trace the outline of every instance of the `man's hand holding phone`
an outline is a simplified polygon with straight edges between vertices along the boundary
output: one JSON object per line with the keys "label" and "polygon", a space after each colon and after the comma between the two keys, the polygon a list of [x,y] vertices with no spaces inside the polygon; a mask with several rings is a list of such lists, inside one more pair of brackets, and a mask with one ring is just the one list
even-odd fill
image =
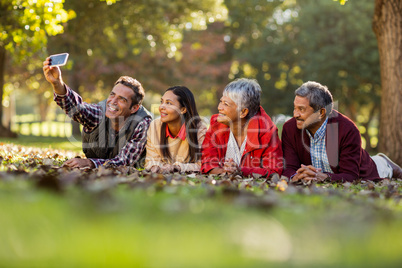
{"label": "man's hand holding phone", "polygon": [[50,60],[50,66],[61,66],[66,65],[69,54],[67,53],[60,53],[62,54],[57,54],[49,56]]}
{"label": "man's hand holding phone", "polygon": [[51,83],[56,94],[61,95],[62,95],[66,94],[66,90],[64,86],[64,83],[62,79],[61,72],[59,66],[65,65],[66,61],[67,61],[68,55],[67,53],[62,53],[64,54],[59,54],[53,55],[47,58],[46,59],[43,63],[43,69],[45,76],[46,80]]}

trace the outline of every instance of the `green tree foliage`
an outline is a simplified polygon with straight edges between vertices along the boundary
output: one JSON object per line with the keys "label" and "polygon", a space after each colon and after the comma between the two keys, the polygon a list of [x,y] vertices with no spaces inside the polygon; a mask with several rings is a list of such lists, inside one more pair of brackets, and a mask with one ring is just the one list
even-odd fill
{"label": "green tree foliage", "polygon": [[[209,24],[207,29],[199,32],[191,30],[185,31],[182,48],[180,50],[181,57],[180,61],[173,61],[162,54],[157,54],[155,58],[150,57],[144,58],[143,63],[151,62],[150,68],[146,68],[153,79],[151,88],[160,93],[170,85],[181,83],[187,86],[197,95],[197,106],[203,114],[210,114],[216,111],[218,101],[226,84],[237,75],[240,75],[240,70],[251,71],[250,62],[254,56],[253,53],[258,53],[263,48],[258,45],[254,47],[253,41],[261,34],[260,26],[268,24],[275,9],[283,1],[276,1],[271,3],[261,0],[245,0],[240,1],[224,1],[228,11],[227,19],[222,22],[216,22]],[[251,76],[247,72],[244,76]]]}
{"label": "green tree foliage", "polygon": [[[262,104],[270,114],[284,113],[291,114],[294,91],[303,81],[316,80],[328,86],[338,101],[340,110],[363,124],[368,124],[378,111],[379,77],[376,42],[370,28],[373,4],[365,1],[350,1],[343,6],[333,1],[232,0],[223,2],[228,14],[218,1],[208,0],[200,1],[188,0],[166,1],[161,0],[139,1],[69,0],[63,6],[68,12],[63,14],[74,18],[63,24],[65,33],[48,38],[47,54],[70,52],[70,58],[67,66],[62,68],[64,80],[89,101],[97,101],[104,98],[115,80],[121,75],[130,75],[141,81],[147,90],[161,93],[168,87],[175,84],[186,85],[195,92],[204,111],[216,109],[217,100],[228,81],[237,77],[252,77],[258,80],[264,90]],[[43,95],[49,86],[43,79],[40,68],[27,65],[31,69],[22,76],[13,64],[11,71],[21,75],[13,76],[15,81],[27,81],[29,87]],[[20,24],[16,29],[25,30],[25,24]],[[42,48],[41,57],[45,55]],[[48,100],[52,97],[47,94]]]}
{"label": "green tree foliage", "polygon": [[[147,74],[145,68],[156,68],[143,61],[144,54],[154,58],[157,54],[164,58],[173,59],[178,56],[184,29],[205,29],[208,22],[214,21],[220,2],[211,0],[200,1],[184,0],[171,2],[158,0],[144,1],[130,1],[126,0],[114,1],[90,0],[86,1],[76,0],[70,0],[64,4],[65,9],[74,11],[75,18],[64,24],[64,33],[58,36],[50,37],[47,47],[47,54],[53,54],[63,52],[70,52],[68,65],[62,68],[64,80],[75,90],[79,92],[89,101],[96,101],[104,99],[116,79],[121,75],[130,75],[138,78],[147,85],[147,79],[141,79],[141,74]],[[39,103],[44,104],[43,100],[52,101],[51,95],[48,94],[49,84],[41,76],[41,69],[36,67],[21,80],[21,72],[15,71],[14,79],[20,81],[29,81],[34,80],[33,84],[27,85],[27,87],[36,86],[35,91],[38,95]],[[157,81],[159,77],[149,77],[148,81]],[[39,62],[43,62],[44,54]],[[47,108],[46,104],[40,107]],[[42,114],[47,114],[43,109]]]}
{"label": "green tree foliage", "polygon": [[[155,0],[149,1],[135,1],[121,0],[112,5],[94,0],[90,1],[70,0],[65,6],[76,11],[77,17],[67,23],[63,36],[53,38],[49,44],[49,51],[59,52],[64,49],[70,53],[71,71],[65,74],[66,82],[78,90],[84,88],[88,92],[92,92],[96,89],[106,88],[98,97],[100,99],[105,97],[104,93],[109,90],[114,81],[121,75],[130,75],[142,81],[140,77],[142,70],[147,63],[141,61],[141,56],[147,54],[154,56],[159,53],[165,57],[172,58],[178,55],[177,51],[180,49],[184,29],[188,27],[199,29],[205,29],[209,18],[214,17],[219,1],[208,0],[202,1],[190,1],[186,0],[172,1]],[[154,68],[153,65],[146,68]]]}
{"label": "green tree foliage", "polygon": [[345,5],[345,3],[349,0],[332,0],[334,1],[338,1],[341,5]]}
{"label": "green tree foliage", "polygon": [[362,1],[351,2],[343,7],[334,2],[324,1],[307,0],[298,2],[301,6],[296,23],[292,26],[299,29],[294,40],[298,47],[297,57],[303,71],[301,77],[305,80],[316,80],[328,85],[338,101],[340,106],[355,120],[359,109],[364,104],[371,103],[378,104],[380,84],[379,61],[376,37],[371,29],[371,19],[373,15],[373,3]]}
{"label": "green tree foliage", "polygon": [[[197,31],[189,29],[184,31],[182,44],[179,53],[180,57],[169,58],[164,51],[159,50],[155,53],[140,53],[138,62],[142,63],[142,68],[139,68],[137,73],[143,83],[147,89],[151,89],[156,95],[161,94],[169,87],[173,85],[185,85],[192,91],[197,98],[197,107],[199,112],[203,115],[209,116],[217,107],[217,101],[221,96],[217,96],[228,82],[228,74],[233,60],[225,60],[226,50],[226,44],[224,40],[224,33],[225,27],[223,21],[219,21],[209,24],[207,29],[202,31]],[[159,98],[153,98],[154,108],[159,102]],[[149,99],[144,102],[149,102]]]}
{"label": "green tree foliage", "polygon": [[[3,100],[3,93],[4,79],[6,67],[6,53],[10,54],[9,64],[21,63],[31,68],[31,71],[39,66],[39,64],[27,64],[29,59],[35,52],[39,51],[45,47],[49,35],[55,35],[63,32],[63,23],[75,16],[73,11],[66,11],[63,7],[63,1],[56,1],[34,0],[27,1],[17,0],[0,0],[0,99]],[[3,110],[0,104],[0,118],[2,118]],[[3,135],[9,133],[8,131],[2,131]]]}
{"label": "green tree foliage", "polygon": [[[269,47],[274,40],[273,36],[267,37],[272,34],[278,36],[275,30],[278,28],[272,27],[274,20],[272,18],[276,9],[283,4],[283,1],[274,0],[270,1],[256,0],[238,0],[234,1],[224,1],[229,11],[228,16],[225,40],[227,41],[227,57],[232,59],[233,63],[231,67],[229,78],[244,77],[256,78],[261,85],[264,93],[264,97],[268,100],[275,99],[275,106],[270,102],[262,101],[262,105],[271,113],[276,112],[274,106],[278,107],[279,96],[275,90],[273,82],[277,79],[275,72],[278,70],[277,65],[281,61],[284,54],[288,50],[276,51],[271,56],[271,48]],[[279,43],[275,36],[275,45]],[[270,75],[267,70],[271,71]]]}
{"label": "green tree foliage", "polygon": [[[292,25],[296,31],[293,41],[294,47],[298,51],[295,56],[302,71],[298,77],[304,81],[313,80],[320,82],[328,86],[337,102],[339,110],[346,114],[361,126],[360,130],[367,140],[367,148],[370,149],[370,136],[377,135],[368,135],[368,128],[372,120],[378,118],[381,92],[380,79],[379,58],[376,38],[371,28],[371,19],[373,15],[374,3],[363,1],[354,1],[342,6],[335,2],[329,1],[304,0],[296,2],[300,5],[296,22]],[[373,140],[373,147],[377,142]]]}
{"label": "green tree foliage", "polygon": [[43,48],[47,41],[47,36],[57,35],[63,32],[63,23],[72,18],[76,14],[72,11],[66,11],[63,7],[63,1],[32,0],[28,1],[18,0],[0,0],[0,46],[4,48],[13,55],[13,59],[23,59],[40,49]]}
{"label": "green tree foliage", "polygon": [[[233,43],[233,64],[231,70],[231,78],[243,76],[257,78],[263,89],[262,105],[271,114],[283,113],[292,114],[294,90],[304,82],[310,80],[314,80],[328,86],[338,103],[339,109],[361,125],[361,130],[368,140],[372,139],[367,131],[372,120],[377,118],[379,110],[380,80],[378,52],[376,39],[371,29],[371,19],[373,15],[373,3],[362,1],[349,2],[344,7],[333,1],[302,0],[298,1],[273,2],[265,5],[266,16],[260,16],[259,12],[262,8],[255,1],[251,1],[241,9],[229,13],[229,20],[235,21],[229,25],[229,32],[236,37]],[[373,140],[374,147],[377,142]]]}
{"label": "green tree foliage", "polygon": [[[401,99],[400,96],[401,74],[394,71],[401,68],[401,59],[402,44],[401,40],[402,30],[402,5],[400,0],[373,0],[375,6],[372,24],[373,30],[376,35],[378,42],[378,48],[380,56],[381,80],[382,90],[380,128],[379,138],[380,136],[379,150],[385,152],[400,165],[402,165],[401,140],[401,120],[400,113],[401,109],[400,103]],[[339,0],[342,5],[348,0]]]}

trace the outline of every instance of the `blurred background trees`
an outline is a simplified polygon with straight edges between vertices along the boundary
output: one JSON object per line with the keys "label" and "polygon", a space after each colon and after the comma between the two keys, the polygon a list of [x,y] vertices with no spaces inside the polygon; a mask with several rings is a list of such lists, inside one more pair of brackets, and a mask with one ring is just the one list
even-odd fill
{"label": "blurred background trees", "polygon": [[402,1],[398,0],[375,0],[375,8],[373,20],[373,29],[377,38],[380,58],[382,94],[381,105],[380,130],[380,150],[387,153],[400,165],[402,165],[402,116],[401,118],[402,108],[401,104],[402,98],[402,88],[401,90],[402,79]]}
{"label": "blurred background trees", "polygon": [[[67,84],[82,95],[86,101],[97,102],[105,98],[118,76],[127,75],[135,77],[143,84],[147,92],[145,107],[156,113],[160,95],[170,86],[180,84],[189,87],[196,95],[198,107],[202,115],[209,116],[216,111],[217,104],[225,85],[237,77],[256,78],[263,88],[262,105],[272,117],[281,114],[292,115],[294,90],[307,80],[314,80],[328,86],[337,102],[338,109],[356,122],[364,138],[366,149],[373,152],[377,150],[381,95],[380,63],[376,37],[372,29],[375,1],[349,1],[342,5],[335,1],[303,0],[181,0],[169,1],[159,0],[137,1],[120,0],[108,1],[96,0],[45,1],[11,1],[0,0],[0,52],[6,50],[9,56],[5,58],[5,72],[3,106],[10,106],[14,97],[18,113],[27,113],[27,102],[32,106],[31,113],[41,114],[41,120],[46,120],[57,111],[52,100],[51,86],[44,80],[41,65],[47,55],[64,52],[70,52],[69,65],[62,67],[63,77]],[[33,8],[36,21],[20,19],[21,14],[29,14]],[[31,41],[38,30],[42,35],[40,41]],[[55,7],[50,11],[46,7],[51,3]],[[9,18],[18,18],[19,22],[15,23]],[[20,54],[21,46],[26,53]],[[401,135],[400,130],[396,130],[397,135]]]}
{"label": "blurred background trees", "polygon": [[[64,10],[61,1],[52,1],[38,0],[32,1],[10,0],[0,0],[0,97],[3,102],[0,106],[0,119],[3,118],[4,93],[5,87],[5,83],[9,84],[14,82],[13,75],[21,76],[26,72],[28,77],[33,76],[38,65],[29,61],[30,57],[42,48],[46,46],[48,36],[59,34],[63,32],[63,27],[61,24],[74,17],[74,10],[69,13]],[[0,133],[5,136],[11,136],[14,134],[10,130],[10,126],[5,126],[0,123]],[[14,86],[24,88],[24,80],[15,79]],[[14,69],[14,72],[10,72],[10,69]],[[15,69],[14,65],[19,65]]]}

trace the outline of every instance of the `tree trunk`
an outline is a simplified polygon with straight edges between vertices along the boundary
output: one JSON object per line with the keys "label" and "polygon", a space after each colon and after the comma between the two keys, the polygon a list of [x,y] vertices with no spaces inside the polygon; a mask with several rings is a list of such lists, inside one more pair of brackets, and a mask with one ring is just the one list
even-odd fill
{"label": "tree trunk", "polygon": [[401,91],[402,78],[402,0],[375,0],[375,8],[373,22],[373,29],[377,38],[380,58],[381,78],[382,89],[381,110],[379,140],[379,150],[385,153],[394,161],[402,166],[402,104],[402,89]]}
{"label": "tree trunk", "polygon": [[0,46],[0,136],[3,137],[17,137],[16,133],[11,132],[11,131],[8,125],[8,127],[3,126],[2,122],[3,116],[3,107],[2,103],[4,91],[4,82],[5,72],[6,52],[4,46]]}
{"label": "tree trunk", "polygon": [[5,70],[6,52],[4,46],[0,46],[0,125],[2,125],[3,111],[3,107],[2,103],[4,91],[4,82]]}
{"label": "tree trunk", "polygon": [[41,122],[45,122],[47,119],[47,115],[49,110],[49,106],[47,100],[48,99],[43,98],[43,94],[39,94],[37,95],[39,111],[40,120]]}

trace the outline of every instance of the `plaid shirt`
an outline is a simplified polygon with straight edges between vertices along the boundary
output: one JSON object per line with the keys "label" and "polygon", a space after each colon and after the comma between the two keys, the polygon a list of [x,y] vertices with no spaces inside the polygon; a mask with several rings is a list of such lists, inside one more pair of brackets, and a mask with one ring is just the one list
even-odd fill
{"label": "plaid shirt", "polygon": [[332,172],[332,170],[329,163],[327,154],[326,149],[325,138],[327,122],[328,122],[328,117],[323,124],[321,126],[316,132],[313,138],[311,135],[308,130],[307,133],[310,139],[310,152],[312,165],[316,168],[321,168],[322,172]]}
{"label": "plaid shirt", "polygon": [[[81,96],[66,86],[67,93],[64,95],[58,95],[54,93],[54,101],[64,110],[67,115],[75,121],[83,125],[83,130],[88,133],[94,130],[102,120],[103,114],[101,107],[97,104],[90,104],[83,102]],[[117,155],[111,159],[104,159],[90,158],[97,168],[101,165],[110,166],[129,165],[133,166],[138,161],[141,154],[145,148],[146,140],[146,134],[152,118],[147,117],[140,121],[134,131],[133,135]]]}

